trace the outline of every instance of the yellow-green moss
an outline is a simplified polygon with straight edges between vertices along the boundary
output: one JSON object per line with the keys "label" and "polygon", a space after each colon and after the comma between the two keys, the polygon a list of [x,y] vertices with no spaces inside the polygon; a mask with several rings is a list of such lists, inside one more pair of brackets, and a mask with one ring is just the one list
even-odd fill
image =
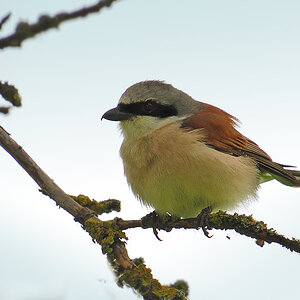
{"label": "yellow-green moss", "polygon": [[121,208],[121,206],[120,201],[113,199],[109,199],[104,201],[100,201],[92,200],[88,197],[84,195],[81,194],[77,196],[70,195],[70,197],[82,206],[84,207],[88,207],[90,209],[94,211],[99,215],[103,214],[104,213],[109,213],[113,211],[115,211],[119,212]]}
{"label": "yellow-green moss", "polygon": [[25,37],[29,37],[34,36],[34,33],[33,33],[29,24],[25,22],[21,22],[17,24],[16,31],[17,34]]}
{"label": "yellow-green moss", "polygon": [[11,85],[6,82],[2,83],[0,80],[0,93],[3,97],[5,99],[11,103],[14,105],[12,106],[21,106],[22,104],[21,96],[19,94],[18,89]]}
{"label": "yellow-green moss", "polygon": [[224,221],[223,222],[224,217],[228,216],[228,215],[225,211],[221,211],[221,210],[216,213],[211,213],[210,216],[210,220],[212,223],[218,225],[216,226],[220,226],[222,225]]}
{"label": "yellow-green moss", "polygon": [[47,15],[41,15],[39,18],[38,22],[38,26],[39,26],[41,32],[43,29],[47,29],[53,27],[58,27],[60,23],[59,18],[55,17],[54,18]]}
{"label": "yellow-green moss", "polygon": [[260,237],[267,234],[268,236],[277,235],[276,231],[272,228],[268,229],[266,224],[261,221],[256,221],[252,216],[240,215],[236,213],[231,215],[223,211],[219,211],[216,213],[212,213],[210,218],[210,222],[212,223],[215,228],[224,229],[233,229],[242,234],[244,234],[255,238]]}
{"label": "yellow-green moss", "polygon": [[124,271],[122,275],[119,276],[118,280],[118,284],[122,286],[126,284],[138,291],[142,295],[144,295],[150,291],[159,299],[166,299],[164,300],[173,299],[186,299],[183,291],[172,287],[166,286],[161,285],[158,281],[154,279],[151,273],[151,269],[147,268],[143,263],[133,269]]}
{"label": "yellow-green moss", "polygon": [[90,236],[102,246],[102,250],[103,254],[111,254],[113,250],[112,247],[113,243],[120,239],[125,239],[127,240],[126,234],[122,231],[119,228],[117,224],[117,219],[115,219],[111,221],[99,221],[92,218],[86,221],[84,225],[85,230],[90,234]]}
{"label": "yellow-green moss", "polygon": [[185,295],[188,296],[189,292],[189,287],[188,283],[184,280],[177,280],[176,282],[170,285],[170,287],[177,288],[175,289],[184,291]]}

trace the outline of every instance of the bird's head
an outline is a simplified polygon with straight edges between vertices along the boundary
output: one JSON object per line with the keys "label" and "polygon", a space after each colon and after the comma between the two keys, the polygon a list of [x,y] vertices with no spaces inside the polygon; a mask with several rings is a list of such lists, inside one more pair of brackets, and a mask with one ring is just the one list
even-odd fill
{"label": "bird's head", "polygon": [[102,118],[113,121],[120,121],[123,134],[127,138],[138,138],[144,136],[169,123],[175,122],[186,118],[198,112],[202,108],[203,103],[196,101],[191,97],[185,93],[175,88],[171,85],[160,81],[143,81],[133,85],[126,90],[121,97],[118,104],[115,108],[108,110],[102,117]]}

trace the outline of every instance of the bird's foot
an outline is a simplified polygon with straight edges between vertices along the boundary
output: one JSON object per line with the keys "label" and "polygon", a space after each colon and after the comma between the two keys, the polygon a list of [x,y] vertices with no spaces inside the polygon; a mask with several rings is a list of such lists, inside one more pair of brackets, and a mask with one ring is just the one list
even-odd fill
{"label": "bird's foot", "polygon": [[159,214],[154,210],[152,213],[152,224],[153,232],[156,238],[160,241],[162,241],[158,235],[158,230],[160,230],[161,221],[162,221]]}
{"label": "bird's foot", "polygon": [[163,241],[159,238],[158,233],[159,228],[160,230],[161,220],[159,215],[154,209],[154,211],[148,214],[142,218],[142,224],[144,224],[145,228],[153,227],[153,232],[156,238],[160,241]]}
{"label": "bird's foot", "polygon": [[202,228],[203,232],[206,237],[210,238],[213,236],[210,236],[208,230],[210,230],[212,229],[210,225],[210,213],[212,212],[212,208],[213,207],[209,206],[205,208],[204,208],[197,217],[197,228]]}
{"label": "bird's foot", "polygon": [[167,213],[163,214],[158,214],[154,209],[154,211],[142,218],[142,223],[146,225],[149,229],[149,225],[147,226],[146,224],[151,224],[152,229],[153,227],[153,232],[156,238],[160,241],[163,241],[159,238],[158,234],[159,229],[163,229],[167,231],[171,231],[172,228],[168,228],[167,224],[169,221],[173,221],[178,220],[178,217],[171,216],[171,215]]}

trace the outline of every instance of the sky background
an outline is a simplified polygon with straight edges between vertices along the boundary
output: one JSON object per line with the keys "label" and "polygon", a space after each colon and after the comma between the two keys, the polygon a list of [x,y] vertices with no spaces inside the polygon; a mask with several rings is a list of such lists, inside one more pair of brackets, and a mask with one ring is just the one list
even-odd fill
{"label": "sky background", "polygon": [[[127,87],[139,81],[150,79],[163,80],[188,93],[196,99],[218,106],[241,120],[241,132],[256,142],[278,162],[300,166],[299,139],[300,112],[300,20],[299,16],[300,2],[296,0],[233,1],[123,0],[98,14],[62,24],[58,30],[52,30],[24,42],[21,49],[8,48],[0,52],[0,80],[16,85],[23,99],[23,106],[12,110],[8,116],[0,115],[0,123],[58,185],[69,194],[84,194],[97,200],[114,198],[122,200],[122,211],[105,216],[107,220],[117,216],[127,219],[139,219],[150,211],[140,205],[128,188],[119,154],[119,148],[122,141],[117,122],[99,121],[103,113],[116,105],[121,95]],[[5,151],[0,149],[0,205],[0,300],[21,300],[138,299],[132,290],[118,288],[107,262],[100,249],[72,218],[51,200],[38,192],[38,186]],[[299,255],[274,244],[258,247],[252,239],[230,232],[212,231],[213,238],[207,239],[201,231],[174,230],[170,233],[160,232],[161,242],[157,241],[151,230],[134,229],[127,231],[129,256],[133,258],[142,256],[155,277],[167,285],[181,278],[189,282],[191,299],[273,299],[295,299],[299,293]],[[286,236],[299,238],[300,190],[283,186],[277,182],[262,184],[258,199],[233,211],[253,215]],[[40,14],[73,10],[95,2],[80,0],[54,0],[50,1],[30,0],[2,0],[0,6],[0,18],[10,11],[13,15],[0,33],[2,37],[12,32],[19,20],[35,22]]]}

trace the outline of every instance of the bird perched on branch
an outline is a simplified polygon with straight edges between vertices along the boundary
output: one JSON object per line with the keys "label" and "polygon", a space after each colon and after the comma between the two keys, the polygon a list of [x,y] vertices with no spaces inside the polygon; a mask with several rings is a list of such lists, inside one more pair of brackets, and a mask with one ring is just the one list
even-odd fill
{"label": "bird perched on branch", "polygon": [[121,97],[118,106],[106,112],[102,118],[113,121],[119,121],[124,138],[120,151],[127,180],[133,192],[144,204],[154,207],[158,213],[168,213],[180,217],[196,217],[206,206],[215,209],[230,209],[243,201],[255,196],[260,184],[270,180],[275,179],[285,185],[296,187],[300,187],[300,171],[292,170],[290,166],[273,162],[269,155],[265,152],[255,143],[243,135],[236,129],[237,119],[224,111],[214,106],[195,100],[187,94],[169,84],[159,81],[145,81],[133,85],[127,89]]}

